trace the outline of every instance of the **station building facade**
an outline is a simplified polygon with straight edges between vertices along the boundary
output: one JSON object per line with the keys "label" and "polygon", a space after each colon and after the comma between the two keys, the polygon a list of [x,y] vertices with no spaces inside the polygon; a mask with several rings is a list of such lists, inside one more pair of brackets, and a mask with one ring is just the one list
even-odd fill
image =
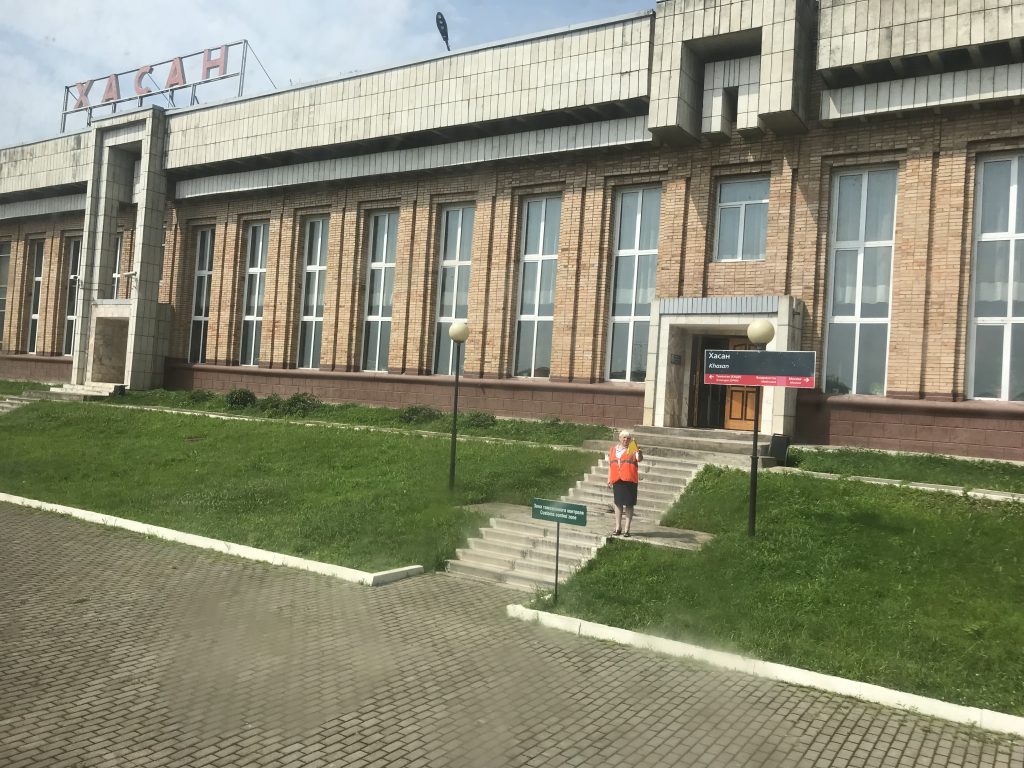
{"label": "station building facade", "polygon": [[213,105],[166,111],[155,107],[95,120],[88,130],[0,151],[0,378],[227,391],[235,387],[391,406],[450,403],[453,356],[446,329],[458,318],[471,327],[463,363],[466,406],[508,416],[677,427],[752,428],[753,390],[703,385],[701,363],[706,349],[743,348],[749,321],[768,317],[777,329],[769,349],[817,352],[816,390],[766,389],[760,429],[804,441],[1024,460],[1024,0],[903,3],[899,0],[659,0],[655,10],[504,42],[387,70]]}

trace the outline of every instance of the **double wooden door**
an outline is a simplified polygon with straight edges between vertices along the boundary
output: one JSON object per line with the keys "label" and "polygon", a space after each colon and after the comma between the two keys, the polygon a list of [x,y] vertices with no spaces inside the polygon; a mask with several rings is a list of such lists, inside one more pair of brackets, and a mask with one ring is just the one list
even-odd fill
{"label": "double wooden door", "polygon": [[[755,414],[755,401],[759,391],[757,387],[745,386],[727,386],[725,398],[725,414],[724,425],[726,429],[735,430],[753,430]],[[737,350],[753,349],[753,347],[748,340],[737,338],[729,339],[729,348]]]}

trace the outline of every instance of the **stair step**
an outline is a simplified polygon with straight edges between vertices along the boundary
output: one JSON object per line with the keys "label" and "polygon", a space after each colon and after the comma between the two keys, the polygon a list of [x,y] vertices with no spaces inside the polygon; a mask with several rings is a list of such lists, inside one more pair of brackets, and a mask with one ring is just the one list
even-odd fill
{"label": "stair step", "polygon": [[[546,539],[555,540],[556,532],[555,525],[551,523],[503,518],[495,518],[491,520],[491,527],[500,531],[507,531],[525,535],[534,539]],[[597,547],[604,542],[600,536],[587,532],[583,526],[563,525],[561,529],[560,537],[562,544]]]}
{"label": "stair step", "polygon": [[[660,500],[666,503],[673,502],[682,490],[677,487],[650,484],[640,481],[640,493],[649,500]],[[613,492],[608,488],[607,484],[586,479],[578,482],[574,488],[591,493],[609,495]]]}
{"label": "stair step", "polygon": [[447,572],[461,576],[467,576],[478,580],[505,585],[523,591],[532,591],[536,588],[532,583],[528,586],[524,584],[521,579],[510,580],[506,578],[511,572],[482,565],[468,564],[458,560],[449,560]]}
{"label": "stair step", "polygon": [[[529,546],[520,546],[512,545],[490,539],[477,538],[468,540],[468,550],[474,552],[478,551],[487,558],[516,561],[521,560],[530,560],[544,562],[553,561],[555,548],[536,548]],[[593,556],[594,548],[578,549],[563,544],[560,549],[560,558],[575,561],[583,561]]]}
{"label": "stair step", "polygon": [[[553,552],[555,548],[555,539],[529,539],[508,531],[499,531],[492,528],[483,528],[481,532],[482,538],[486,541],[504,545],[524,553],[531,549],[543,552],[548,551]],[[570,556],[578,555],[583,556],[592,554],[595,547],[591,545],[569,544],[562,540],[560,548]]]}

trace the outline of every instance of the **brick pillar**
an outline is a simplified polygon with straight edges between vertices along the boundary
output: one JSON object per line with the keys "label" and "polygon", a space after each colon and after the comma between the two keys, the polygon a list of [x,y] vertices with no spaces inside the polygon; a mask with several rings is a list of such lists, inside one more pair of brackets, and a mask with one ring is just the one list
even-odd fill
{"label": "brick pillar", "polygon": [[207,360],[219,364],[234,364],[238,363],[240,322],[239,306],[242,300],[238,288],[239,282],[238,271],[245,245],[244,227],[237,214],[232,214],[230,203],[225,217],[218,222],[214,247],[214,267],[211,279],[211,307],[207,345]]}
{"label": "brick pillar", "polygon": [[593,174],[588,174],[585,200],[581,210],[581,233],[579,243],[578,291],[575,354],[570,375],[571,379],[584,382],[603,381],[605,354],[607,344],[608,304],[611,263],[610,243],[613,222],[614,188],[606,187],[603,179]]}
{"label": "brick pillar", "polygon": [[550,377],[552,381],[569,381],[575,364],[577,327],[579,308],[580,278],[587,189],[585,180],[581,178],[575,186],[568,188],[563,192],[557,275],[555,288]]}
{"label": "brick pillar", "polygon": [[506,378],[511,374],[516,322],[518,316],[517,291],[519,248],[518,232],[522,225],[522,206],[507,188],[496,193],[493,206],[490,265],[487,280],[488,289],[486,315],[483,319],[484,326],[479,342],[482,348],[482,373],[485,378]]}
{"label": "brick pillar", "polygon": [[269,226],[264,298],[264,306],[261,336],[259,368],[295,368],[297,346],[295,340],[297,321],[293,314],[296,273],[296,252],[299,239],[296,231],[294,213],[287,204],[286,196],[282,194],[269,218]]}
{"label": "brick pillar", "polygon": [[688,180],[685,176],[667,179],[662,185],[662,189],[656,277],[656,298],[669,298],[678,296],[684,278],[684,240],[686,228],[686,207]]}
{"label": "brick pillar", "polygon": [[[494,270],[493,231],[496,220],[502,221],[497,215],[498,201],[496,190],[496,179],[492,173],[481,185],[476,197],[467,318],[470,334],[464,346],[464,370],[467,376],[483,376],[485,372],[485,358],[489,353],[493,368],[487,371],[493,378],[498,376],[500,355],[503,342],[501,335],[501,323],[492,328],[487,326],[490,306],[496,295],[499,305],[506,281]],[[491,286],[492,278],[499,280],[503,285]],[[508,221],[508,204],[506,199],[503,209]],[[486,353],[487,346],[495,348]]]}
{"label": "brick pillar", "polygon": [[343,247],[339,275],[336,334],[336,365],[338,369],[346,371],[358,370],[361,364],[360,347],[362,310],[360,304],[365,283],[363,275],[365,262],[365,225],[363,213],[354,201],[350,201],[344,212],[342,223]]}
{"label": "brick pillar", "polygon": [[[396,267],[393,324],[392,351],[399,336],[405,334],[401,348],[404,352],[401,360],[389,358],[389,371],[413,374],[428,374],[431,369],[433,331],[435,306],[432,301],[434,294],[433,286],[437,279],[436,264],[438,250],[435,207],[429,197],[421,196],[415,200],[413,229],[411,235],[411,248],[408,261],[404,268],[400,265]],[[403,235],[400,245],[406,240]]]}
{"label": "brick pillar", "polygon": [[329,216],[327,267],[325,283],[324,315],[322,333],[321,370],[335,370],[340,364],[338,355],[339,295],[342,284],[342,271],[346,269],[347,262],[344,223],[346,209],[344,195],[339,193],[333,200]]}
{"label": "brick pillar", "polygon": [[408,347],[409,327],[414,316],[410,302],[414,286],[413,273],[413,264],[416,249],[424,242],[425,232],[420,231],[420,227],[429,216],[427,207],[419,206],[415,191],[402,198],[400,205],[396,249],[393,294],[392,324],[388,357],[388,369],[390,373],[404,373],[410,352]]}
{"label": "brick pillar", "polygon": [[60,252],[60,234],[51,221],[44,243],[44,255],[40,299],[36,354],[40,356],[53,356],[59,354],[56,326],[60,308],[60,279],[61,275]]}
{"label": "brick pillar", "polygon": [[680,295],[687,297],[703,297],[706,293],[706,277],[709,245],[708,244],[712,183],[710,168],[704,164],[697,164],[689,179],[686,188],[686,230],[684,234],[684,255],[682,287]]}
{"label": "brick pillar", "polygon": [[27,265],[27,240],[19,229],[11,241],[11,249],[8,282],[7,303],[5,314],[4,343],[4,350],[11,353],[22,353],[26,351],[25,341],[28,318],[27,305],[31,295],[26,298],[26,275],[30,270]]}

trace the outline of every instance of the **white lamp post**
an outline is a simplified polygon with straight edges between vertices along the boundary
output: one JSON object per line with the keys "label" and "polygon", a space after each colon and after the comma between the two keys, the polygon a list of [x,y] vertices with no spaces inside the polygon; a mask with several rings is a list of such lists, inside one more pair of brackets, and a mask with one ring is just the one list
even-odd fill
{"label": "white lamp post", "polygon": [[[757,480],[758,466],[758,444],[761,398],[762,398],[762,387],[757,385],[755,399],[753,439],[751,458],[749,511],[748,516],[748,535],[752,538],[755,534]],[[775,336],[775,328],[769,320],[763,318],[755,320],[749,324],[747,331],[748,338],[757,350],[763,351]]]}
{"label": "white lamp post", "polygon": [[469,336],[469,330],[465,321],[457,320],[449,326],[448,335],[454,343],[455,361],[454,400],[453,404],[452,429],[450,456],[449,490],[453,490],[455,479],[457,424],[459,381],[459,375],[461,364],[461,354],[462,346]]}

